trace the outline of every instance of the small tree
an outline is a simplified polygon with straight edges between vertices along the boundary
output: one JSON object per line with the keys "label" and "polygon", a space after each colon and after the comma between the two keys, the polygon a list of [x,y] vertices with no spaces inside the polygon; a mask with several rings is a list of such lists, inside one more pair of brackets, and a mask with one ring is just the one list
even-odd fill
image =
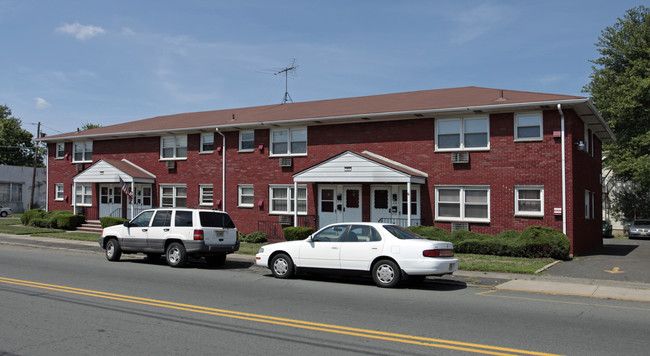
{"label": "small tree", "polygon": [[[25,166],[32,166],[34,163],[34,149],[33,135],[28,131],[21,128],[22,123],[20,119],[12,116],[12,111],[7,105],[0,105],[0,164],[4,165]],[[43,166],[43,159],[41,153],[37,151],[37,165]]]}

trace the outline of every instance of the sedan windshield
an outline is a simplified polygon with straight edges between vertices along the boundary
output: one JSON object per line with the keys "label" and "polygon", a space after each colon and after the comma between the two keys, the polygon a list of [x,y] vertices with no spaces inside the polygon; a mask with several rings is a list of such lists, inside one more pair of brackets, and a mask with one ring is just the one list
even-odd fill
{"label": "sedan windshield", "polygon": [[399,239],[422,239],[424,238],[407,229],[400,226],[394,225],[383,225],[384,229],[385,229],[393,235]]}

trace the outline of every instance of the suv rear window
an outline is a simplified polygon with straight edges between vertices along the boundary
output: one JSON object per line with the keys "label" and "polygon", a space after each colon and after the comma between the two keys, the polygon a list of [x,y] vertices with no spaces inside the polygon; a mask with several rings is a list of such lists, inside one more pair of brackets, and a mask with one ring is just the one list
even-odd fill
{"label": "suv rear window", "polygon": [[215,212],[199,212],[200,221],[202,227],[208,227],[231,228],[235,228],[235,226],[229,215],[225,213]]}

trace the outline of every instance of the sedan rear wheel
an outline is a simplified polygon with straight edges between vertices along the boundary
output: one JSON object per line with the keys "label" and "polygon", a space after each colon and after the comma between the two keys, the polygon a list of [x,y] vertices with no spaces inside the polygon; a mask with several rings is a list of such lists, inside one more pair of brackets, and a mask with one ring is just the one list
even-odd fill
{"label": "sedan rear wheel", "polygon": [[168,247],[166,251],[166,259],[169,266],[174,267],[182,267],[186,264],[187,258],[187,254],[185,249],[182,244],[177,242],[172,242]]}
{"label": "sedan rear wheel", "polygon": [[391,288],[396,286],[400,282],[401,276],[400,270],[398,265],[394,262],[390,260],[381,260],[374,264],[372,271],[372,276],[374,281],[377,286],[384,288]]}
{"label": "sedan rear wheel", "polygon": [[284,279],[292,277],[294,272],[294,267],[293,263],[291,259],[288,255],[284,254],[278,254],[272,258],[270,266],[271,266],[271,270],[273,274],[276,278],[280,278]]}

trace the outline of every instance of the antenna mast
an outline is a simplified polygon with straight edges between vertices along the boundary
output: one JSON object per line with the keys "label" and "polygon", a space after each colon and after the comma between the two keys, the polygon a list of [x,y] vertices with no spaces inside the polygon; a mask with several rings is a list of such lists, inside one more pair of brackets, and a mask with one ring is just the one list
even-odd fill
{"label": "antenna mast", "polygon": [[288,92],[288,75],[291,71],[291,73],[295,73],[296,68],[298,67],[295,63],[296,59],[292,59],[292,64],[288,67],[286,67],[279,71],[275,73],[274,72],[274,76],[279,74],[284,73],[285,77],[285,92],[284,97],[282,103],[283,104],[289,101],[293,102],[293,101]]}

